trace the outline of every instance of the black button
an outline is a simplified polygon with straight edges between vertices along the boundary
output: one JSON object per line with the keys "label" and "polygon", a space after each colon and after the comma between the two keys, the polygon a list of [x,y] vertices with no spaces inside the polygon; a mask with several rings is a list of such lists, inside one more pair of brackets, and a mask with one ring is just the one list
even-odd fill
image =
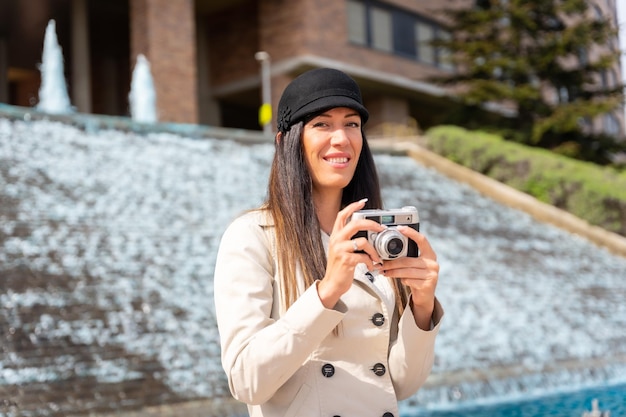
{"label": "black button", "polygon": [[366,272],[365,274],[369,280],[369,281],[373,283],[374,281],[374,277],[375,279],[374,275],[369,272]]}
{"label": "black button", "polygon": [[385,366],[381,363],[376,363],[371,370],[378,376],[382,376],[385,374],[386,370]]}
{"label": "black button", "polygon": [[393,413],[389,412],[385,412],[382,417],[394,417]]}
{"label": "black button", "polygon": [[385,320],[384,315],[381,313],[375,313],[372,317],[372,319],[371,319],[375,326],[381,326],[384,324]]}
{"label": "black button", "polygon": [[333,376],[335,372],[335,369],[333,365],[331,364],[324,364],[321,369],[322,373],[325,377],[329,378]]}

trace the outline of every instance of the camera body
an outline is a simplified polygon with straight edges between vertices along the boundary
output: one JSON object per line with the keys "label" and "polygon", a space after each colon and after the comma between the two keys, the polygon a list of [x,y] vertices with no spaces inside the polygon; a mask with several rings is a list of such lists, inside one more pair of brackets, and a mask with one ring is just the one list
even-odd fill
{"label": "camera body", "polygon": [[402,257],[419,257],[419,251],[416,243],[399,232],[396,226],[401,225],[407,226],[419,231],[419,217],[417,209],[412,206],[406,206],[399,209],[381,210],[375,209],[361,210],[353,213],[350,220],[363,219],[372,220],[380,224],[386,225],[387,229],[379,233],[367,230],[359,231],[352,238],[365,237],[372,244],[378,253],[382,260],[390,260]]}

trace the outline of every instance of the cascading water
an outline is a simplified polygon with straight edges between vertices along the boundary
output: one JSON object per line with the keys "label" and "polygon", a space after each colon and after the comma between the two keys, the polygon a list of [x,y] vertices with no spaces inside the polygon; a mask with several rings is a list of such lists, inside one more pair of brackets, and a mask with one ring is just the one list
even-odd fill
{"label": "cascading water", "polygon": [[[158,398],[146,405],[160,404],[169,399],[227,398],[228,392],[219,359],[220,354],[212,306],[212,271],[221,233],[236,214],[263,202],[273,145],[245,145],[223,140],[191,140],[164,133],[141,136],[113,131],[87,132],[53,122],[12,122],[0,120],[0,275],[4,287],[0,295],[0,327],[9,331],[2,335],[4,356],[0,360],[0,390],[25,405],[42,399],[41,392],[64,392],[65,384],[72,384],[72,399],[58,406],[69,414],[82,387],[75,383],[87,377],[98,388],[98,398],[90,397],[90,406],[119,407],[137,401],[135,381],[145,380],[146,389],[160,389]],[[425,388],[402,404],[404,416],[411,416],[420,408],[449,407],[471,400],[501,399],[592,385],[626,381],[626,259],[611,254],[581,238],[535,221],[525,214],[500,205],[404,156],[376,155],[387,208],[414,204],[420,211],[421,227],[437,252],[442,269],[437,293],[447,313],[436,345],[437,361]]]}
{"label": "cascading water", "polygon": [[36,107],[40,111],[53,114],[60,114],[69,113],[73,111],[68,94],[67,89],[64,72],[64,64],[62,50],[58,42],[56,31],[56,24],[54,20],[50,20],[46,28],[44,39],[44,44],[42,58],[42,62],[40,66],[41,80],[41,85],[39,91],[39,102]]}
{"label": "cascading water", "polygon": [[132,73],[131,88],[129,95],[129,99],[131,118],[137,122],[152,123],[157,122],[156,93],[153,78],[151,72],[150,63],[144,55],[138,54],[136,64]]}

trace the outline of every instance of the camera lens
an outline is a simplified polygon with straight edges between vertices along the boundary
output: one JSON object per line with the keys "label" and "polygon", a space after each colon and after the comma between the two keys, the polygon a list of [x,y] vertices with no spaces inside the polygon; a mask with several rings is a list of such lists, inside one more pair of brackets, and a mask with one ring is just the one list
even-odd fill
{"label": "camera lens", "polygon": [[406,255],[406,237],[392,227],[378,234],[374,245],[378,253],[383,260],[389,260]]}
{"label": "camera lens", "polygon": [[391,255],[396,256],[400,254],[402,252],[404,245],[402,240],[398,238],[393,238],[387,242],[386,249],[387,253]]}

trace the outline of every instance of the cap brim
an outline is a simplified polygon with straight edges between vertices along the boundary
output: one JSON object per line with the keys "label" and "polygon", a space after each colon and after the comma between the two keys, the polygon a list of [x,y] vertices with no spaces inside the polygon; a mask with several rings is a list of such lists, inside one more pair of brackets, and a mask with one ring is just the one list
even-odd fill
{"label": "cap brim", "polygon": [[361,117],[362,124],[365,124],[369,117],[369,113],[364,106],[352,98],[345,96],[326,96],[308,103],[292,115],[292,120],[299,121],[305,118],[306,116],[326,110],[339,107],[345,107],[353,109],[359,113]]}

